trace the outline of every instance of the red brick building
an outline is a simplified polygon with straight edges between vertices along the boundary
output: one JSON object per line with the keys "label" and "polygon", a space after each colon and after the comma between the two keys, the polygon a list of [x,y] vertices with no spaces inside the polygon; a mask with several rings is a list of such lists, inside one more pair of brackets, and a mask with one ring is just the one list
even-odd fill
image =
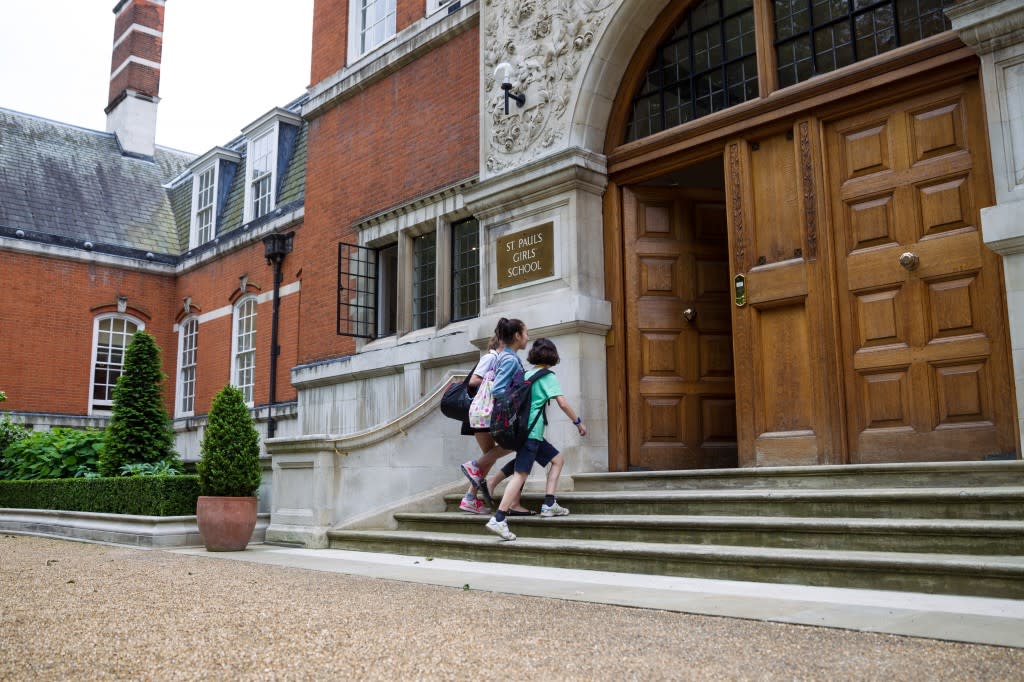
{"label": "red brick building", "polygon": [[[500,317],[517,317],[558,345],[560,385],[589,426],[586,440],[555,418],[548,433],[567,455],[570,472],[1019,458],[1024,372],[1020,149],[1019,61],[1023,46],[1019,3],[881,0],[868,6],[770,0],[316,0],[310,88],[302,98],[243,129],[243,136],[198,158],[174,158],[175,172],[161,175],[165,246],[148,246],[157,231],[122,228],[126,241],[106,276],[87,279],[109,256],[64,242],[89,235],[69,228],[26,248],[0,211],[0,254],[30,272],[36,259],[59,273],[82,270],[89,287],[71,300],[81,328],[66,350],[42,332],[46,357],[72,353],[84,363],[90,323],[117,307],[157,331],[176,396],[190,355],[167,347],[185,343],[190,318],[197,320],[194,406],[178,422],[184,444],[217,386],[250,379],[254,409],[265,420],[272,270],[263,259],[263,236],[294,232],[293,251],[284,258],[277,385],[283,428],[265,443],[273,467],[268,538],[322,546],[332,527],[381,524],[400,505],[428,504],[459,479],[457,467],[476,447],[434,408],[447,381],[473,363]],[[9,371],[6,358],[27,356],[5,332],[2,380],[16,412],[90,413],[76,381],[49,380],[54,391],[34,391],[25,360]],[[212,233],[198,228],[211,205],[219,219]],[[146,102],[142,83],[126,90],[125,102]],[[25,294],[36,306],[54,299],[36,288]],[[5,299],[3,320],[21,308]],[[255,305],[255,338],[245,326]]]}
{"label": "red brick building", "polygon": [[[164,2],[123,0],[115,5],[107,132],[87,130],[7,110],[0,110],[4,174],[0,180],[0,261],[11,278],[0,301],[4,330],[0,337],[0,384],[9,396],[5,406],[14,419],[38,429],[56,425],[103,426],[110,409],[113,386],[122,369],[124,347],[134,330],[146,328],[162,348],[168,412],[175,417],[179,451],[189,460],[198,455],[198,430],[217,390],[229,382],[242,386],[262,426],[269,416],[274,270],[265,257],[265,238],[294,233],[302,224],[305,171],[306,128],[298,114],[302,97],[246,126],[239,137],[198,156],[154,145],[163,34]],[[286,255],[280,284],[278,372],[275,401],[284,429],[294,423],[295,393],[288,382],[288,369],[296,363],[299,270]]]}

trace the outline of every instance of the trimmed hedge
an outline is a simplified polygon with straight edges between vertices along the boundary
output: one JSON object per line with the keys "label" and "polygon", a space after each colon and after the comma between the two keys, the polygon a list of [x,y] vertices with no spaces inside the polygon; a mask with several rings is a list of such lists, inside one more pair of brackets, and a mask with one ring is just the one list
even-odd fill
{"label": "trimmed hedge", "polygon": [[144,476],[109,478],[32,480],[28,481],[0,481],[0,508],[44,509],[154,516],[194,515],[199,494],[199,478],[195,475],[174,476]]}

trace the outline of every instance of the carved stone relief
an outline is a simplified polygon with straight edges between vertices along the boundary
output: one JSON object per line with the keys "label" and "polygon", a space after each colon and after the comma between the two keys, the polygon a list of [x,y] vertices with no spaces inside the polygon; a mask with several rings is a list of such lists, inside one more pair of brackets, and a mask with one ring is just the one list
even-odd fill
{"label": "carved stone relief", "polygon": [[[486,159],[484,173],[493,175],[543,156],[554,150],[567,135],[571,121],[573,98],[578,96],[578,81],[582,68],[593,55],[596,37],[600,36],[612,11],[624,0],[485,0],[482,15],[484,90],[483,112]],[[508,64],[512,92],[525,94],[526,100],[521,108],[511,101],[508,115],[504,113],[505,96],[494,70],[500,64]]]}

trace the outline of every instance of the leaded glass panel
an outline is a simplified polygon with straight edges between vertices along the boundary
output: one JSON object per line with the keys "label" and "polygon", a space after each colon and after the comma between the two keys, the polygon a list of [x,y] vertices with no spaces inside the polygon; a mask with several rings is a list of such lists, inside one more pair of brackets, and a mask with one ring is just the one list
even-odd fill
{"label": "leaded glass panel", "polygon": [[479,314],[480,294],[479,225],[477,219],[471,218],[452,225],[452,315],[453,321],[474,317]]}
{"label": "leaded glass panel", "polygon": [[947,30],[951,27],[941,10],[953,4],[954,0],[771,0],[774,12],[775,41],[779,87],[786,87],[820,74],[829,72]]}
{"label": "leaded glass panel", "polygon": [[630,121],[627,130],[627,141],[635,140],[730,107],[757,96],[758,92],[753,0],[704,0],[688,12],[672,34],[657,50],[640,88],[633,98]]}
{"label": "leaded glass panel", "polygon": [[413,328],[418,329],[433,326],[435,322],[436,278],[436,233],[432,232],[413,239]]}

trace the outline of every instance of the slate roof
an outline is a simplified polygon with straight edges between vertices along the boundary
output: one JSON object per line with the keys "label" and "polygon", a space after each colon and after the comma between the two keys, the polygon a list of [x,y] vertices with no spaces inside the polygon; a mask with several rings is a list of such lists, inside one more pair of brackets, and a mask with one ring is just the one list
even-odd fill
{"label": "slate roof", "polygon": [[[215,247],[214,241],[189,252],[189,238],[192,201],[192,179],[187,167],[198,155],[157,146],[152,160],[122,155],[114,134],[90,130],[0,108],[0,236],[12,236],[21,229],[29,240],[81,248],[88,240],[96,251],[140,257],[147,252],[155,254],[155,262],[175,263],[184,255]],[[304,204],[307,124],[302,122],[287,165],[280,175],[276,209],[246,227],[254,227]],[[246,139],[241,135],[223,146],[242,155],[217,219],[218,238],[241,229],[245,186]],[[298,114],[308,97],[304,94],[282,108]]]}
{"label": "slate roof", "polygon": [[195,155],[158,146],[151,160],[122,155],[114,134],[86,129],[0,108],[0,229],[6,234],[22,229],[29,238],[80,247],[86,240],[96,245],[176,256],[181,251],[170,198],[163,184],[179,175]]}

